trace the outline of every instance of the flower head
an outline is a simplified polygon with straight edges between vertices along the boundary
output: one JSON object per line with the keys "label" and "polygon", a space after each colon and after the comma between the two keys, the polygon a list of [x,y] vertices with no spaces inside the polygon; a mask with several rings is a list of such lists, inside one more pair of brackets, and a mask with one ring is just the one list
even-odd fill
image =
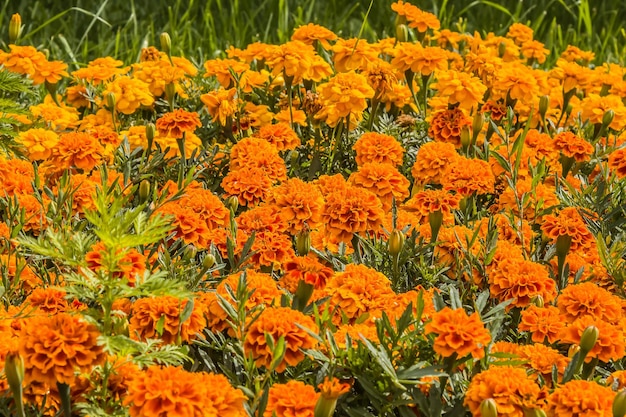
{"label": "flower head", "polygon": [[320,394],[316,393],[314,387],[297,380],[291,380],[284,384],[275,383],[270,387],[267,406],[262,417],[284,416],[303,417],[313,417],[316,403]]}
{"label": "flower head", "polygon": [[464,309],[451,309],[448,306],[432,315],[432,320],[425,325],[425,334],[436,334],[433,347],[436,352],[444,357],[449,357],[455,354],[460,358],[464,357],[470,353],[474,359],[481,359],[484,355],[485,348],[491,340],[490,332],[484,326],[479,315],[475,312],[471,315],[467,315]]}

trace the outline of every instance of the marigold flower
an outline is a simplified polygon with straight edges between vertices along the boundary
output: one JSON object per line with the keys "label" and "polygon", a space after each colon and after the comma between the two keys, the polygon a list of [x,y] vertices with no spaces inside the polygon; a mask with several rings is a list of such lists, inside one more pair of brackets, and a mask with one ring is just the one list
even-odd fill
{"label": "marigold flower", "polygon": [[285,232],[287,229],[287,224],[281,219],[278,206],[271,204],[265,204],[263,205],[253,207],[241,213],[236,219],[238,230],[242,230],[248,233],[264,231],[279,232]]}
{"label": "marigold flower", "polygon": [[429,86],[438,91],[438,96],[447,98],[448,105],[453,105],[458,104],[461,109],[468,110],[478,106],[482,101],[487,88],[480,79],[465,72],[451,70],[449,71],[438,71],[436,74],[436,82]]}
{"label": "marigold flower", "polygon": [[335,69],[339,73],[346,73],[350,71],[359,69],[362,70],[366,69],[369,63],[375,61],[378,57],[378,52],[372,44],[368,43],[365,39],[359,38],[344,39],[338,38],[335,44],[331,47]]}
{"label": "marigold flower", "polygon": [[138,340],[153,339],[160,339],[167,344],[187,342],[194,338],[196,334],[202,331],[207,324],[198,306],[194,306],[190,317],[181,323],[181,315],[188,301],[171,296],[158,296],[160,297],[140,298],[133,303],[129,325],[129,331],[131,338]]}
{"label": "marigold flower", "polygon": [[362,135],[355,143],[353,147],[356,153],[356,161],[359,166],[369,162],[386,163],[396,167],[402,164],[404,152],[402,145],[392,136],[374,132],[367,132]]}
{"label": "marigold flower", "polygon": [[548,344],[552,344],[559,340],[560,335],[565,326],[565,322],[559,311],[559,309],[553,306],[539,307],[533,304],[524,309],[521,314],[521,320],[518,326],[519,331],[526,331],[531,333],[532,341],[536,343],[543,343],[547,340]]}
{"label": "marigold flower", "polygon": [[274,368],[278,372],[284,372],[287,366],[295,366],[303,360],[306,355],[300,350],[313,349],[318,342],[302,328],[317,334],[318,329],[313,319],[296,310],[286,307],[267,307],[249,326],[244,342],[244,352],[254,358],[257,368],[262,366],[269,368],[273,360],[273,352],[267,344],[267,335],[271,336],[276,343],[283,336],[285,343],[285,353],[282,361]]}
{"label": "marigold flower", "polygon": [[495,177],[488,162],[480,159],[471,158],[467,158],[459,156],[450,165],[442,176],[441,181],[445,189],[453,190],[464,196],[468,196],[474,193],[478,195],[495,193]]}
{"label": "marigold flower", "polygon": [[525,411],[536,410],[541,410],[545,404],[546,390],[539,387],[534,378],[527,375],[525,369],[508,366],[493,366],[472,378],[465,396],[464,403],[470,410],[474,417],[481,417],[480,404],[487,399],[493,399],[497,406],[498,415],[510,417],[524,417]]}
{"label": "marigold flower", "polygon": [[618,179],[626,178],[626,148],[622,148],[616,150],[609,154],[608,165],[612,172],[616,172],[615,173]]}
{"label": "marigold flower", "polygon": [[458,209],[461,196],[457,194],[452,194],[448,191],[443,189],[439,190],[431,189],[419,191],[409,200],[403,205],[403,209],[413,212],[417,212],[423,217],[428,217],[429,214],[440,211],[444,214],[444,221],[447,217],[449,220],[453,210]]}
{"label": "marigold flower", "polygon": [[67,68],[67,64],[61,61],[52,61],[45,60],[41,61],[35,61],[34,66],[35,71],[32,75],[33,84],[42,84],[46,82],[50,84],[56,84],[64,77],[68,77]]}
{"label": "marigold flower", "polygon": [[612,324],[601,319],[597,319],[590,315],[586,315],[579,318],[565,328],[561,333],[560,337],[561,343],[579,345],[583,334],[589,326],[595,326],[599,331],[599,335],[595,344],[586,357],[584,361],[589,362],[594,358],[598,358],[601,362],[608,362],[612,360],[618,360],[624,356],[626,347],[626,340],[621,325],[617,324]]}
{"label": "marigold flower", "polygon": [[562,290],[557,301],[557,306],[562,314],[570,322],[584,316],[589,315],[598,320],[602,320],[616,325],[621,320],[623,304],[621,298],[591,282],[585,282],[583,283],[573,284],[569,285]]}
{"label": "marigold flower", "polygon": [[167,136],[175,138],[182,138],[185,133],[193,133],[197,128],[202,126],[199,116],[196,112],[189,112],[182,109],[177,109],[172,112],[167,113],[160,117],[156,122],[156,126],[161,136]]}
{"label": "marigold flower", "polygon": [[247,415],[244,406],[246,397],[241,390],[233,388],[227,378],[221,374],[203,373],[190,373],[179,367],[162,367],[154,365],[149,367],[143,372],[137,374],[128,382],[128,392],[126,397],[123,401],[124,405],[130,406],[129,411],[131,417],[165,417],[175,415],[182,416],[243,417]]}
{"label": "marigold flower", "polygon": [[115,110],[125,114],[132,114],[142,106],[147,107],[151,107],[154,102],[154,98],[149,88],[148,84],[138,79],[131,78],[127,76],[121,76],[108,83],[103,94],[104,98],[109,94],[113,94],[115,98]]}
{"label": "marigold flower", "polygon": [[532,103],[535,97],[539,95],[539,91],[536,79],[533,77],[528,68],[521,64],[510,64],[502,67],[495,75],[493,86],[493,90],[497,97],[505,99],[508,97],[513,100],[518,100],[521,102]]}
{"label": "marigold flower", "polygon": [[326,232],[339,241],[350,242],[354,233],[370,231],[376,231],[380,226],[384,217],[384,213],[381,202],[375,194],[365,189],[348,185],[346,188],[337,190],[326,195],[326,204],[322,216],[322,220],[326,227]]}
{"label": "marigold flower", "polygon": [[226,89],[234,87],[236,80],[233,75],[240,77],[244,73],[250,69],[250,65],[235,59],[213,59],[205,62],[204,67],[206,71],[204,77],[216,76],[219,83],[222,87]]}
{"label": "marigold flower", "polygon": [[259,131],[254,134],[254,136],[267,141],[276,147],[278,151],[292,150],[300,146],[301,141],[294,130],[288,124],[283,122],[284,123],[270,124],[261,127]]}
{"label": "marigold flower", "polygon": [[124,63],[111,57],[101,57],[89,62],[87,67],[73,71],[71,75],[78,79],[83,79],[95,85],[99,85],[103,82],[110,80],[116,76],[120,76],[127,73],[130,67],[124,67],[120,68]]}
{"label": "marigold flower", "polygon": [[67,294],[66,291],[60,288],[49,287],[47,288],[37,288],[33,290],[29,296],[25,299],[24,304],[32,307],[48,315],[52,315],[65,312],[72,309],[66,298]]}
{"label": "marigold flower", "polygon": [[256,234],[252,247],[253,255],[252,253],[251,261],[255,266],[259,268],[263,266],[272,267],[277,270],[280,269],[281,265],[288,260],[293,258],[295,255],[292,242],[290,236],[277,232],[263,231]]}
{"label": "marigold flower", "polygon": [[313,417],[316,404],[320,394],[315,392],[315,388],[300,381],[295,380],[291,380],[284,384],[275,383],[269,388],[268,402],[263,417],[284,416]]}
{"label": "marigold flower", "polygon": [[427,323],[424,329],[426,334],[436,334],[434,341],[433,349],[439,354],[444,357],[449,357],[455,354],[461,359],[470,353],[474,359],[481,359],[484,355],[484,350],[491,340],[490,332],[484,326],[477,312],[469,315],[462,309],[451,309],[445,306],[445,308],[433,314],[431,321]]}
{"label": "marigold flower", "polygon": [[553,142],[554,146],[557,150],[561,151],[563,155],[569,158],[574,158],[575,161],[579,162],[583,162],[589,159],[594,150],[593,146],[583,139],[569,131],[559,133],[554,137]]}
{"label": "marigold flower", "polygon": [[366,77],[353,71],[344,73],[339,73],[330,79],[328,82],[318,85],[317,90],[320,101],[323,106],[321,110],[314,115],[315,119],[323,119],[330,127],[335,127],[340,120],[348,117],[352,128],[356,127],[362,116],[362,112],[368,107],[366,100],[373,97],[375,92],[369,85]]}
{"label": "marigold flower", "polygon": [[48,159],[52,153],[52,149],[58,144],[59,137],[56,133],[48,129],[34,128],[19,133],[17,140],[18,140],[25,149],[30,161],[35,161]]}
{"label": "marigold flower", "polygon": [[312,45],[306,43],[298,40],[292,40],[274,47],[271,52],[270,56],[267,58],[266,63],[271,70],[273,75],[277,75],[284,74],[284,76],[291,78],[293,82],[298,83],[307,76],[310,68],[315,56],[315,50]]}
{"label": "marigold flower", "polygon": [[95,326],[84,321],[78,316],[71,315],[67,313],[59,313],[51,316],[37,316],[23,320],[19,334],[19,352],[25,362],[25,367],[28,379],[53,385],[57,382],[72,385],[76,379],[76,371],[89,373],[93,367],[103,362],[104,358],[102,347],[98,345],[99,334]]}
{"label": "marigold flower", "polygon": [[555,282],[548,273],[547,269],[540,264],[523,259],[513,258],[508,258],[491,265],[488,269],[488,276],[491,295],[501,301],[503,301],[513,298],[517,299],[508,307],[527,307],[535,296],[542,296],[545,302],[551,302],[557,295]]}
{"label": "marigold flower", "polygon": [[320,191],[314,184],[305,182],[297,178],[292,178],[274,188],[271,192],[270,203],[277,208],[281,221],[287,225],[289,233],[293,235],[307,228],[314,228],[322,221],[322,213],[324,209],[324,199]]}
{"label": "marigold flower", "polygon": [[348,264],[343,272],[336,273],[326,282],[326,287],[321,296],[330,296],[327,307],[333,315],[333,321],[337,324],[341,323],[344,316],[351,325],[363,314],[384,307],[388,297],[394,296],[389,279],[381,273],[362,265]]}
{"label": "marigold flower", "polygon": [[104,257],[106,253],[106,247],[103,242],[99,242],[92,246],[92,250],[85,255],[85,259],[89,268],[95,271],[112,266],[111,270],[106,272],[111,273],[113,277],[120,279],[125,278],[130,286],[134,286],[137,277],[142,276],[146,269],[146,257],[133,248],[124,250],[120,249],[117,252],[114,265],[106,265]]}
{"label": "marigold flower", "polygon": [[529,40],[531,41],[524,42],[521,46],[522,55],[530,61],[533,60],[540,64],[544,64],[546,60],[547,55],[549,55],[549,50],[545,48],[544,44],[538,41],[534,40]]}
{"label": "marigold flower", "polygon": [[470,128],[472,121],[459,107],[452,109],[440,110],[433,115],[429,125],[428,133],[435,141],[449,143],[455,146],[455,148],[461,148],[461,132],[464,127]]}
{"label": "marigold flower", "polygon": [[579,213],[576,207],[568,207],[558,212],[558,215],[549,214],[544,216],[541,229],[554,244],[560,236],[567,236],[571,238],[571,243],[570,250],[575,251],[579,248],[589,248],[595,241],[593,236],[589,231],[583,219]]}
{"label": "marigold flower", "polygon": [[409,189],[410,183],[394,166],[384,163],[370,162],[359,166],[358,170],[350,175],[347,183],[367,190],[372,192],[379,198],[385,211],[391,209],[394,197],[399,205],[404,200],[409,196]]}
{"label": "marigold flower", "polygon": [[227,90],[220,88],[219,90],[205,94],[200,96],[201,101],[205,104],[209,113],[212,117],[213,122],[219,121],[220,126],[226,126],[228,119],[235,115],[238,109],[239,101],[237,97],[237,90],[233,88]]}
{"label": "marigold flower", "polygon": [[12,44],[9,46],[10,52],[0,51],[0,65],[4,66],[9,71],[14,73],[27,75],[33,77],[36,71],[36,65],[46,61],[45,55],[32,46],[20,46]]}
{"label": "marigold flower", "polygon": [[441,178],[446,169],[455,159],[460,157],[455,148],[454,144],[443,142],[427,142],[419,148],[415,162],[411,170],[411,173],[417,184],[423,185],[428,184],[441,184]]}
{"label": "marigold flower", "polygon": [[272,181],[262,168],[251,167],[247,170],[242,169],[231,171],[222,179],[221,186],[228,195],[237,196],[240,206],[254,206],[267,199],[271,190]]}
{"label": "marigold flower", "polygon": [[327,50],[331,47],[329,41],[337,40],[338,36],[334,32],[320,25],[311,23],[299,26],[292,35],[291,40],[297,40],[313,46],[317,40],[323,48]]}
{"label": "marigold flower", "polygon": [[560,417],[597,416],[611,416],[613,399],[615,396],[615,392],[609,388],[600,385],[594,381],[580,380],[573,380],[557,387],[554,391],[547,399],[547,406],[546,410],[548,417]]}
{"label": "marigold flower", "polygon": [[532,40],[533,40],[533,29],[526,25],[521,23],[516,22],[511,25],[508,30],[506,36],[514,40],[516,44],[520,46]]}
{"label": "marigold flower", "polygon": [[609,110],[614,111],[614,116],[608,127],[618,131],[626,127],[626,107],[622,101],[621,95],[610,94],[603,96],[594,93],[590,93],[580,102],[579,107],[581,110],[580,115],[583,120],[587,120],[593,124],[602,124],[605,113]]}
{"label": "marigold flower", "polygon": [[200,248],[206,249],[210,247],[210,230],[206,221],[203,221],[202,215],[190,208],[182,205],[178,202],[169,202],[158,209],[155,213],[162,215],[169,215],[173,217],[173,225],[175,234],[177,238],[182,238],[186,244],[192,244]]}
{"label": "marigold flower", "polygon": [[612,372],[610,376],[606,378],[606,383],[609,388],[619,391],[626,387],[626,371],[622,370],[617,370],[619,371]]}
{"label": "marigold flower", "polygon": [[577,47],[572,45],[568,45],[565,51],[562,52],[561,57],[563,59],[570,62],[579,61],[583,61],[586,63],[593,61],[595,58],[595,53],[588,51],[584,51]]}
{"label": "marigold flower", "polygon": [[340,349],[345,349],[350,346],[348,338],[349,337],[352,347],[355,348],[361,343],[366,340],[376,344],[380,343],[374,320],[368,319],[361,323],[347,324],[343,324],[339,321],[337,321],[337,329],[333,334],[334,341]]}
{"label": "marigold flower", "polygon": [[277,182],[281,182],[287,180],[287,174],[285,162],[280,156],[277,148],[265,140],[259,138],[251,137],[242,140],[232,147],[230,155],[230,163],[229,167],[231,171],[240,170],[246,171],[253,168],[259,168],[264,171],[264,175],[270,178],[272,184]]}
{"label": "marigold flower", "polygon": [[77,109],[63,105],[58,106],[51,101],[46,99],[51,96],[47,96],[43,103],[32,106],[29,108],[33,121],[41,119],[53,130],[58,130],[70,129],[76,127],[79,120]]}
{"label": "marigold flower", "polygon": [[290,292],[295,293],[300,282],[303,281],[308,284],[313,285],[316,290],[322,290],[326,285],[326,283],[334,273],[333,269],[326,266],[313,256],[297,256],[284,263],[284,274],[279,281],[279,284]]}
{"label": "marigold flower", "polygon": [[426,32],[429,28],[436,30],[440,28],[440,23],[437,17],[431,13],[423,11],[416,6],[400,0],[395,2],[391,6],[392,10],[396,12],[400,16],[405,18],[409,26],[416,29],[421,33]]}

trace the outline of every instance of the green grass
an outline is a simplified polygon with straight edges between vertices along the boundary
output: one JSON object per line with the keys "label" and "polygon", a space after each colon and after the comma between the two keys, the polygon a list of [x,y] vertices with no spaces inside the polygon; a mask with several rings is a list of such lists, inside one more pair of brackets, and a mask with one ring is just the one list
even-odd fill
{"label": "green grass", "polygon": [[[169,32],[173,39],[174,53],[187,56],[198,62],[220,55],[230,45],[242,47],[256,40],[273,43],[285,42],[298,25],[313,22],[326,26],[343,37],[354,37],[362,30],[362,37],[371,40],[393,35],[394,14],[390,7],[393,0],[374,0],[369,17],[364,19],[371,1],[312,0],[307,2],[296,0],[183,0],[155,2],[147,0],[104,0],[95,7],[92,1],[75,1],[70,9],[61,2],[50,0],[26,1],[0,0],[0,20],[5,31],[1,36],[6,43],[6,27],[12,14],[20,12],[24,23],[23,42],[47,49],[54,58],[82,64],[96,57],[107,55],[131,62],[136,60],[142,46],[158,44],[158,35],[163,31]],[[626,10],[620,0],[595,1],[589,0],[547,0],[544,4],[533,0],[431,0],[412,3],[439,16],[444,27],[472,32],[505,34],[508,26],[516,21],[528,24],[535,30],[536,38],[544,42],[555,56],[569,44],[596,51],[599,60],[624,62],[626,37]]]}

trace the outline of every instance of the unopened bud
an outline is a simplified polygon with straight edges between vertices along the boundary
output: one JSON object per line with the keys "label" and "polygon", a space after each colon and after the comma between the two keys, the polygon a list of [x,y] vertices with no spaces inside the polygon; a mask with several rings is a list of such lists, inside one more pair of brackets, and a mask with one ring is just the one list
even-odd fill
{"label": "unopened bud", "polygon": [[599,335],[599,330],[596,326],[592,325],[586,328],[583,332],[581,337],[580,346],[582,352],[587,353],[591,351],[595,345],[598,339]]}
{"label": "unopened bud", "polygon": [[149,199],[150,193],[151,184],[150,183],[147,179],[145,179],[140,182],[139,191],[139,199],[141,203],[143,203]]}
{"label": "unopened bud", "polygon": [[614,398],[612,408],[613,417],[622,417],[626,416],[626,389],[623,389],[618,392]]}
{"label": "unopened bud", "polygon": [[108,93],[106,96],[107,106],[108,106],[110,111],[113,112],[115,111],[116,105],[116,98],[114,93]]}
{"label": "unopened bud", "polygon": [[544,298],[540,295],[536,295],[531,299],[531,303],[535,305],[540,308],[543,308],[544,306]]}
{"label": "unopened bud", "polygon": [[405,241],[405,237],[404,233],[400,230],[395,229],[390,235],[388,242],[388,250],[391,256],[395,257],[399,255],[403,248]]}
{"label": "unopened bud", "polygon": [[461,144],[464,148],[468,147],[471,141],[470,132],[468,126],[463,126],[460,133],[460,138]]}
{"label": "unopened bud", "polygon": [[165,85],[165,94],[169,104],[172,106],[173,100],[175,96],[176,90],[176,86],[174,83],[170,82]]}
{"label": "unopened bud", "polygon": [[496,417],[498,416],[497,405],[494,399],[493,398],[490,398],[483,400],[480,405],[480,413],[481,417]]}
{"label": "unopened bud", "polygon": [[147,148],[148,152],[150,151],[153,143],[154,138],[156,134],[156,127],[154,123],[148,123],[147,125],[146,123],[146,128],[145,132],[147,141]]}
{"label": "unopened bud", "polygon": [[203,268],[207,269],[207,270],[214,266],[216,262],[216,259],[214,255],[210,253],[208,253],[203,260],[202,264],[203,266]]}
{"label": "unopened bud", "polygon": [[171,51],[171,40],[170,35],[166,32],[162,32],[160,35],[161,50],[167,54],[169,55]]}
{"label": "unopened bud", "polygon": [[610,109],[604,113],[602,120],[602,126],[606,128],[607,127],[611,124],[615,116],[615,114],[614,110]]}
{"label": "unopened bud", "polygon": [[407,24],[398,24],[396,27],[396,38],[398,42],[407,42],[408,38],[408,29],[406,25]]}
{"label": "unopened bud", "polygon": [[311,240],[310,231],[306,230],[301,230],[296,236],[296,248],[298,255],[302,256],[306,256],[309,252],[311,247]]}
{"label": "unopened bud", "polygon": [[506,44],[503,42],[501,42],[498,47],[498,54],[501,59],[505,54],[506,52]]}
{"label": "unopened bud", "polygon": [[474,137],[477,137],[484,125],[484,114],[478,111],[474,114],[473,122],[472,123],[472,132]]}
{"label": "unopened bud", "polygon": [[545,116],[548,110],[550,102],[550,98],[548,95],[544,95],[540,98],[539,105],[539,113],[543,120],[544,117],[545,119]]}
{"label": "unopened bud", "polygon": [[299,154],[298,151],[294,150],[290,152],[290,158],[291,166],[294,167],[298,165]]}
{"label": "unopened bud", "polygon": [[20,354],[12,353],[8,353],[5,360],[5,374],[10,387],[14,390],[14,387],[20,387],[24,379],[25,370],[24,361]]}
{"label": "unopened bud", "polygon": [[580,353],[580,346],[576,345],[571,345],[569,349],[568,350],[568,355],[567,353],[568,358],[572,359],[579,351]]}
{"label": "unopened bud", "polygon": [[20,15],[16,13],[17,14],[13,14],[11,20],[9,24],[9,43],[14,44],[19,38],[21,34],[22,28],[22,21]]}
{"label": "unopened bud", "polygon": [[238,196],[231,196],[227,198],[224,205],[234,213],[237,211],[239,205],[239,201],[237,197]]}

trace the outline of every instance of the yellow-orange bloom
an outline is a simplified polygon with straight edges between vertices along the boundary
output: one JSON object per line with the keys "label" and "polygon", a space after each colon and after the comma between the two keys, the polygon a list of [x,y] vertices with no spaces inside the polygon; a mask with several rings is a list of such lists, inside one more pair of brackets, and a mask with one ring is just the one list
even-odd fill
{"label": "yellow-orange bloom", "polygon": [[600,385],[594,381],[580,380],[572,380],[562,385],[558,386],[552,394],[548,397],[546,411],[548,417],[556,417],[609,416],[613,415],[612,410],[613,400],[615,396],[615,392],[609,388]]}
{"label": "yellow-orange bloom", "polygon": [[329,49],[330,45],[329,41],[335,40],[338,38],[336,34],[330,30],[317,24],[309,23],[309,24],[300,26],[295,30],[290,40],[297,40],[312,45],[317,41],[321,44],[324,49]]}
{"label": "yellow-orange bloom", "polygon": [[362,118],[362,112],[368,107],[367,99],[371,99],[375,93],[368,83],[366,77],[353,71],[344,73],[340,73],[331,78],[327,83],[320,84],[317,89],[320,101],[323,106],[321,110],[314,115],[315,119],[325,120],[329,126],[335,127],[339,121],[345,118],[349,118],[351,128],[354,128]]}
{"label": "yellow-orange bloom", "polygon": [[455,148],[462,148],[461,137],[461,133],[464,127],[468,129],[472,125],[472,121],[461,108],[456,107],[452,109],[445,109],[438,111],[432,115],[428,131],[429,136],[433,138],[435,141],[449,143],[455,146]]}
{"label": "yellow-orange bloom", "polygon": [[531,333],[532,341],[536,343],[544,343],[545,339],[550,345],[559,340],[560,335],[565,326],[565,322],[559,311],[559,309],[553,306],[539,307],[533,304],[521,312],[521,320],[518,326],[519,331],[526,331]]}
{"label": "yellow-orange bloom", "polygon": [[409,189],[410,183],[394,166],[384,163],[370,162],[359,166],[357,171],[351,174],[348,181],[349,184],[371,191],[379,198],[382,204],[383,210],[389,210],[392,206],[393,197],[399,206],[409,195]]}
{"label": "yellow-orange bloom", "polygon": [[113,94],[115,98],[115,110],[125,114],[132,114],[142,106],[147,107],[151,107],[154,102],[154,98],[149,88],[148,84],[138,79],[131,78],[127,76],[121,76],[108,83],[103,95],[105,98],[109,94]]}
{"label": "yellow-orange bloom", "polygon": [[510,307],[525,307],[529,305],[534,297],[541,296],[546,303],[550,302],[557,296],[555,281],[550,277],[546,268],[538,263],[514,257],[510,257],[502,260],[496,263],[492,263],[488,269],[489,282],[491,295],[501,301],[503,301],[515,298]]}
{"label": "yellow-orange bloom", "polygon": [[485,347],[491,342],[491,336],[489,331],[484,326],[477,311],[468,316],[466,312],[461,308],[453,310],[446,306],[445,308],[433,314],[431,321],[427,323],[424,329],[426,334],[436,334],[434,341],[433,349],[439,354],[444,357],[449,357],[455,354],[461,359],[470,353],[474,359],[481,359],[485,353]]}
{"label": "yellow-orange bloom", "polygon": [[324,199],[320,191],[314,184],[305,182],[297,178],[291,178],[272,190],[270,201],[278,210],[280,218],[288,227],[289,232],[293,235],[307,228],[316,228],[322,219],[322,214],[324,207]]}
{"label": "yellow-orange bloom", "polygon": [[355,143],[353,148],[356,152],[356,161],[359,166],[369,162],[386,163],[396,167],[402,164],[404,152],[402,145],[392,136],[374,132],[366,132]]}
{"label": "yellow-orange bloom", "polygon": [[282,416],[286,417],[290,416],[295,417],[314,417],[315,407],[320,394],[315,392],[315,388],[300,381],[295,380],[291,380],[284,384],[275,383],[270,387],[269,392],[267,406],[262,417],[267,417]]}
{"label": "yellow-orange bloom", "polygon": [[622,179],[622,178],[626,177],[626,148],[622,148],[616,150],[609,154],[608,163],[609,168],[615,173],[618,179]]}
{"label": "yellow-orange bloom", "polygon": [[73,132],[60,135],[59,140],[56,147],[52,149],[52,160],[58,169],[79,168],[86,172],[91,171],[95,166],[99,164],[104,153],[104,149],[97,139],[91,134],[80,132]]}
{"label": "yellow-orange bloom", "polygon": [[239,101],[236,97],[238,91],[234,88],[226,90],[221,87],[219,90],[205,94],[200,96],[201,101],[205,104],[209,113],[212,117],[213,122],[219,121],[220,125],[225,126],[229,117],[230,119],[237,112]]}
{"label": "yellow-orange bloom", "polygon": [[598,320],[603,320],[613,324],[618,324],[622,317],[623,302],[621,298],[592,282],[585,282],[566,286],[560,293],[557,303],[559,310],[566,319],[571,322],[581,317],[589,315]]}
{"label": "yellow-orange bloom", "polygon": [[47,129],[39,128],[35,128],[20,132],[17,139],[25,149],[29,160],[35,161],[48,159],[52,153],[52,149],[58,144],[59,137],[55,132]]}
{"label": "yellow-orange bloom", "polygon": [[322,217],[322,220],[326,226],[326,231],[337,240],[348,243],[352,238],[353,234],[368,231],[376,231],[380,226],[384,217],[384,213],[381,202],[375,194],[365,189],[348,185],[346,188],[337,190],[326,195],[326,203]]}
{"label": "yellow-orange bloom", "polygon": [[597,319],[590,315],[586,315],[577,319],[562,331],[560,337],[561,343],[569,344],[580,345],[582,336],[586,329],[590,326],[595,326],[599,331],[598,339],[593,347],[584,360],[589,363],[593,358],[597,358],[603,362],[607,362],[617,360],[623,357],[626,351],[626,341],[624,333],[620,324],[612,324],[601,319]]}
{"label": "yellow-orange bloom", "polygon": [[438,96],[446,98],[449,105],[454,105],[458,103],[459,107],[468,111],[473,107],[477,107],[482,101],[487,88],[479,78],[475,77],[468,73],[451,70],[449,71],[440,71],[436,73],[436,81],[430,87],[438,91]]}
{"label": "yellow-orange bloom", "polygon": [[456,151],[455,144],[444,142],[428,142],[419,148],[415,162],[411,170],[411,173],[417,184],[423,185],[428,184],[441,184],[442,175],[451,163],[460,156]]}
{"label": "yellow-orange bloom", "polygon": [[293,129],[287,123],[281,122],[283,123],[272,124],[268,124],[260,128],[259,131],[254,134],[254,136],[267,141],[276,147],[277,151],[291,150],[296,148],[301,145],[301,140]]}
{"label": "yellow-orange bloom", "polygon": [[578,211],[576,207],[568,207],[555,214],[545,215],[541,229],[554,244],[560,236],[566,236],[572,239],[570,248],[573,252],[579,248],[589,248],[595,241],[593,236]]}
{"label": "yellow-orange bloom", "polygon": [[315,333],[319,331],[312,318],[296,310],[286,307],[267,307],[249,326],[243,345],[245,354],[253,357],[257,366],[269,368],[274,359],[272,350],[267,343],[267,337],[271,336],[276,344],[281,337],[285,340],[285,352],[284,357],[276,366],[275,371],[282,372],[289,366],[295,366],[305,358],[305,353],[300,350],[313,349],[318,342],[303,328]]}
{"label": "yellow-orange bloom", "polygon": [[440,22],[434,14],[424,11],[409,3],[408,4],[401,0],[394,2],[391,6],[392,10],[396,12],[400,16],[406,19],[406,21],[410,27],[417,29],[421,33],[426,32],[429,28],[436,30],[440,28]]}
{"label": "yellow-orange bloom", "polygon": [[172,112],[167,113],[160,117],[156,122],[156,127],[159,131],[159,135],[177,138],[182,138],[185,133],[193,133],[197,128],[202,126],[199,116],[196,112],[189,112],[182,109],[177,109]]}

